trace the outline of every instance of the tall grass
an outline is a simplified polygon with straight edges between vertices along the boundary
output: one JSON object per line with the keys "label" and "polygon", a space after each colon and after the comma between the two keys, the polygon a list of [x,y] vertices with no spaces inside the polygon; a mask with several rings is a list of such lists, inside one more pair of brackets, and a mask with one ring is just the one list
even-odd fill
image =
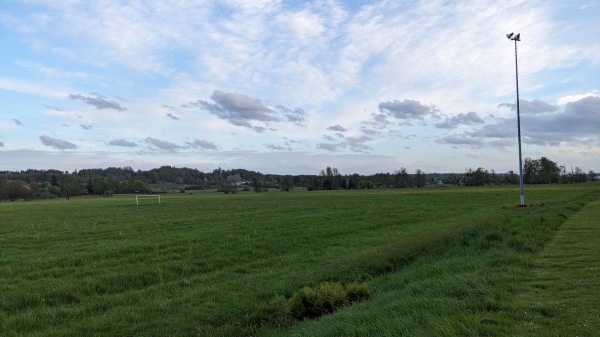
{"label": "tall grass", "polygon": [[[529,188],[528,201],[538,207],[515,208],[515,188],[347,191],[221,195],[204,193],[162,200],[162,204],[144,203],[136,207],[134,198],[92,199],[73,199],[67,204],[41,203],[0,203],[0,336],[153,335],[185,336],[304,335],[330,335],[465,334],[502,335],[510,330],[517,304],[512,299],[519,288],[513,282],[521,279],[531,264],[531,257],[546,245],[560,225],[587,202],[599,197],[596,189],[583,186]],[[324,282],[367,282],[373,293],[371,300],[343,308],[319,319],[299,322],[286,315],[285,302],[304,286],[314,287]]]}

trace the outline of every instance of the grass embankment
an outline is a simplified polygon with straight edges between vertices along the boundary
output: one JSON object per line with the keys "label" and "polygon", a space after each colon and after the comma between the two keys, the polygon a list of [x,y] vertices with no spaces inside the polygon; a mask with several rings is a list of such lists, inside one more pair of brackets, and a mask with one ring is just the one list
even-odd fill
{"label": "grass embankment", "polygon": [[[189,336],[298,335],[507,335],[520,315],[516,294],[535,257],[565,220],[590,201],[600,198],[595,186],[528,187],[528,201],[539,207],[517,208],[515,188],[396,190],[247,194],[232,195],[202,194],[170,199],[164,196],[162,204],[147,200],[138,207],[133,199],[72,199],[69,204],[37,203],[8,203],[0,205],[0,335],[12,336],[149,335]],[[304,286],[315,286],[323,282],[351,283],[367,282],[373,294],[370,300],[342,309],[316,320],[296,321],[284,313],[285,300]]]}

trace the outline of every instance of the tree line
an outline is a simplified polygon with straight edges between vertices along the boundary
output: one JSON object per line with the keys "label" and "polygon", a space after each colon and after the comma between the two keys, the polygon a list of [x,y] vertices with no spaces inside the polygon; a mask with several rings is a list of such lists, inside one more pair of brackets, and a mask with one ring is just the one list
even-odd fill
{"label": "tree line", "polygon": [[[568,169],[565,165],[559,165],[555,162],[545,157],[538,158],[540,159],[525,158],[523,165],[523,184],[559,184],[580,183],[598,180],[598,175],[595,171],[591,170],[586,173],[581,168],[577,167]],[[451,183],[455,184],[460,181],[466,186],[477,186],[501,184],[505,184],[510,185],[515,184],[519,184],[519,175],[512,171],[502,174],[496,174],[493,169],[489,172],[481,167],[475,170],[471,169],[467,169],[463,176],[458,176],[452,179]]]}
{"label": "tree line", "polygon": [[[164,166],[146,171],[139,170],[135,171],[130,167],[111,167],[103,169],[84,169],[74,172],[51,170],[0,171],[0,200],[29,200],[86,195],[93,195],[109,197],[116,194],[160,192],[170,188],[182,190],[214,188],[225,193],[235,193],[239,188],[261,192],[271,189],[289,191],[296,187],[302,187],[310,191],[324,190],[388,188],[422,188],[428,185],[481,186],[488,185],[510,185],[519,183],[519,176],[512,171],[498,174],[493,170],[489,171],[481,167],[476,169],[467,168],[464,173],[426,173],[419,168],[410,174],[408,169],[403,167],[391,173],[377,173],[369,176],[357,174],[341,174],[337,168],[328,166],[315,175],[282,175],[268,174],[242,169],[227,170],[218,168],[210,172],[203,172],[196,169]],[[537,159],[526,158],[523,167],[523,179],[525,184],[578,183],[597,180],[598,174],[593,171],[585,172],[578,167],[568,169],[565,165],[560,165],[545,157]]]}

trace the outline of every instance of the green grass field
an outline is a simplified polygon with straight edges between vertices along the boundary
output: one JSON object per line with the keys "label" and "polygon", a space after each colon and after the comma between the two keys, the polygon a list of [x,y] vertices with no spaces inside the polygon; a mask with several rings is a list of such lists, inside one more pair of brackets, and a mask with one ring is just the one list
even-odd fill
{"label": "green grass field", "polygon": [[[518,188],[510,187],[298,192],[239,193],[232,196],[211,192],[163,195],[160,206],[155,199],[145,199],[137,207],[133,196],[107,198],[72,198],[68,203],[46,202],[0,203],[0,336],[376,336],[529,335],[528,324],[548,325],[530,309],[544,307],[545,294],[531,294],[532,284],[553,283],[546,288],[562,287],[560,278],[573,272],[568,268],[543,272],[544,259],[558,257],[567,267],[574,256],[550,251],[564,246],[558,239],[573,221],[577,224],[582,209],[600,200],[599,184],[526,187],[526,202],[533,207],[517,208]],[[302,287],[328,282],[367,282],[373,297],[315,320],[293,320],[285,311],[286,300]],[[573,285],[572,299],[598,291],[598,280],[579,286]],[[600,304],[592,301],[585,308],[597,313]],[[597,255],[598,237],[588,247]],[[568,323],[553,325],[567,330]],[[556,315],[558,321],[571,317]]]}

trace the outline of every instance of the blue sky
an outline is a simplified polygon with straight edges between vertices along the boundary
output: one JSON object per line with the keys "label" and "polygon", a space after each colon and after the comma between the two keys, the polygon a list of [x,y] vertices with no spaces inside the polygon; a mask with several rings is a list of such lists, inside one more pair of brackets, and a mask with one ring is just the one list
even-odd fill
{"label": "blue sky", "polygon": [[506,32],[522,33],[518,48],[520,102],[523,157],[547,157],[563,166],[600,171],[600,24],[600,2],[593,0],[571,1],[245,1],[157,1],[0,0],[0,170],[49,169],[71,170],[114,166],[147,169],[167,165],[205,170],[241,168],[276,174],[316,174],[326,166],[337,167],[341,174],[391,172],[404,168],[429,172],[462,172],[480,167],[498,172],[518,171],[514,43],[505,37]]}

